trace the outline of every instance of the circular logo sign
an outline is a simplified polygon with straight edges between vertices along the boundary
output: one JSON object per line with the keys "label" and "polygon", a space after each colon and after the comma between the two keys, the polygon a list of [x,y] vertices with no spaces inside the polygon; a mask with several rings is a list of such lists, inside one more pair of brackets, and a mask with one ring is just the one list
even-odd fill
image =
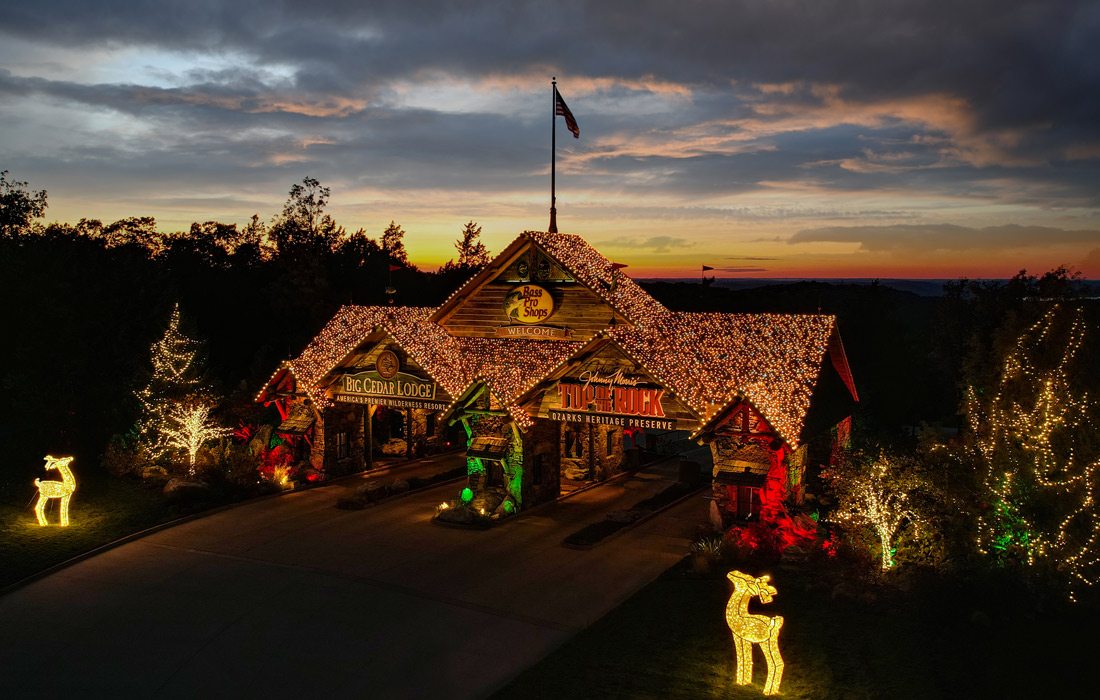
{"label": "circular logo sign", "polygon": [[389,350],[384,350],[379,356],[376,361],[376,370],[380,376],[386,379],[391,379],[396,376],[400,368],[400,363],[399,359],[395,353]]}
{"label": "circular logo sign", "polygon": [[554,313],[554,302],[548,290],[536,285],[525,284],[514,288],[505,297],[504,307],[505,313],[510,321],[531,324],[543,323]]}

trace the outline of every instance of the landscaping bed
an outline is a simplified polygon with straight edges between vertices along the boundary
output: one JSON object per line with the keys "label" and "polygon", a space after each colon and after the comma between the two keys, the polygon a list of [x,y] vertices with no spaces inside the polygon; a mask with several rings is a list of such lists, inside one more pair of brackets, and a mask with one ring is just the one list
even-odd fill
{"label": "landscaping bed", "polygon": [[696,491],[702,487],[700,483],[678,481],[657,494],[636,504],[628,510],[611,512],[602,520],[588,525],[563,539],[564,546],[578,548],[591,548],[611,536],[643,520]]}
{"label": "landscaping bed", "polygon": [[338,508],[350,510],[357,510],[399,494],[420,490],[448,481],[458,479],[465,476],[467,472],[467,465],[463,464],[457,467],[425,477],[410,477],[406,479],[395,477],[390,478],[380,477],[369,480],[357,488],[353,496],[339,499],[337,503]]}

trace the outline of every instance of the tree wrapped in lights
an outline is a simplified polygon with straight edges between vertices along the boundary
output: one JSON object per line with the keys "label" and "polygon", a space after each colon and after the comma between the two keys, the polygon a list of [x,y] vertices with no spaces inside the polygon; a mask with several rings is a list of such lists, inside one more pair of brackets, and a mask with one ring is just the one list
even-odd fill
{"label": "tree wrapped in lights", "polygon": [[974,388],[968,389],[965,408],[974,440],[973,447],[986,500],[978,518],[978,549],[1002,562],[1019,562],[1031,566],[1043,565],[1061,572],[1071,583],[1071,592],[1080,585],[1092,585],[1100,576],[1100,512],[1096,498],[1100,452],[1096,440],[1096,405],[1073,377],[1077,356],[1084,344],[1086,324],[1082,307],[1068,311],[1057,305],[1022,333],[1006,357],[995,389],[985,401]]}
{"label": "tree wrapped in lights", "polygon": [[157,459],[163,456],[170,447],[166,430],[172,424],[174,412],[179,405],[191,402],[197,397],[206,393],[203,379],[202,346],[201,342],[181,332],[179,304],[175,304],[171,313],[168,326],[162,337],[153,343],[150,349],[151,374],[146,384],[134,393],[142,406],[142,414],[137,425],[141,444],[153,459]]}
{"label": "tree wrapped in lights", "polygon": [[880,565],[883,572],[893,568],[896,562],[894,558],[898,536],[906,526],[920,527],[922,518],[915,506],[918,494],[931,488],[931,483],[915,459],[881,453],[871,460],[857,458],[844,461],[823,473],[837,501],[837,507],[829,519],[845,525],[871,528],[880,550]]}
{"label": "tree wrapped in lights", "polygon": [[192,402],[170,404],[166,422],[161,428],[162,435],[167,446],[186,452],[188,456],[188,473],[193,478],[196,474],[196,458],[199,450],[210,441],[230,434],[231,430],[219,426],[210,419],[211,408],[209,405]]}

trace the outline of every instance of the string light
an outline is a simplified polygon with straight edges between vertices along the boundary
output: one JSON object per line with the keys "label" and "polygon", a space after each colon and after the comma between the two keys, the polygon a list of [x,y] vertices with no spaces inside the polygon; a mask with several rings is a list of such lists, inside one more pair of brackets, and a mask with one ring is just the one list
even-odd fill
{"label": "string light", "polygon": [[[1092,420],[1096,406],[1085,391],[1076,391],[1070,372],[1085,339],[1084,309],[1077,308],[1067,315],[1056,305],[1022,334],[1006,357],[995,393],[987,403],[981,402],[972,386],[967,392],[966,411],[976,442],[976,453],[983,470],[983,484],[992,501],[991,508],[979,515],[978,548],[985,554],[1003,555],[1020,550],[1028,566],[1043,562],[1061,570],[1069,579],[1071,600],[1078,585],[1092,586],[1100,577],[1100,511],[1097,507],[1096,489],[1100,458],[1081,457],[1097,429]],[[1054,363],[1044,361],[1052,349],[1062,350]],[[1053,507],[1054,517],[1043,518]]]}
{"label": "string light", "polygon": [[[834,316],[812,315],[688,313],[666,311],[644,326],[614,326],[603,333],[687,404],[702,424],[742,398],[752,404],[787,443],[795,448],[836,322]],[[523,431],[533,425],[533,418],[519,406],[520,400],[554,370],[574,356],[586,344],[579,342],[551,342],[528,339],[453,337],[429,318],[436,309],[420,307],[343,306],[300,356],[276,370],[257,398],[261,399],[283,371],[291,371],[312,400],[321,407],[332,405],[321,382],[378,329],[386,331],[452,398],[448,411],[476,384],[485,383]]]}
{"label": "string light", "polygon": [[784,621],[782,616],[768,616],[748,613],[748,604],[754,598],[759,598],[762,603],[768,604],[777,593],[777,589],[769,583],[770,576],[754,577],[739,571],[731,571],[727,575],[734,589],[727,606],[725,614],[727,623],[732,633],[736,657],[736,684],[741,685],[751,684],[753,667],[753,645],[758,644],[763,652],[768,669],[764,695],[775,695],[779,693],[784,667],[784,663],[778,647],[778,636]]}
{"label": "string light", "polygon": [[44,511],[49,499],[60,499],[60,526],[69,526],[69,504],[77,486],[77,482],[69,466],[73,460],[72,456],[58,458],[48,455],[44,458],[46,463],[44,467],[47,470],[56,469],[62,477],[62,481],[35,479],[34,483],[38,491],[38,499],[34,509],[39,526],[49,525]]}
{"label": "string light", "polygon": [[169,411],[166,424],[160,428],[168,446],[186,451],[189,459],[189,475],[194,477],[196,473],[195,464],[197,453],[202,446],[211,440],[230,434],[232,430],[220,427],[210,421],[211,406],[192,403],[174,404]]}
{"label": "string light", "polygon": [[616,326],[605,331],[631,358],[643,366],[699,416],[702,424],[693,437],[732,404],[742,398],[750,403],[792,448],[797,447],[804,420],[831,339],[836,331],[835,317],[830,315],[743,314],[666,312],[643,326]]}
{"label": "string light", "polygon": [[[685,313],[669,311],[579,236],[526,231],[513,241],[496,259],[510,262],[527,244],[533,244],[562,269],[605,301],[626,322],[612,323],[589,342],[610,341],[684,403],[697,422],[693,438],[719,419],[730,406],[743,401],[752,405],[776,433],[792,447],[797,447],[810,399],[831,343],[839,345],[835,317],[824,315]],[[370,338],[383,331],[442,388],[450,402],[445,413],[450,413],[480,385],[489,388],[490,400],[504,409],[519,432],[532,428],[535,417],[522,407],[533,390],[590,344],[577,341],[543,341],[526,338],[452,337],[440,321],[449,309],[498,271],[492,264],[460,287],[439,307],[343,306],[300,355],[277,369],[256,398],[264,401],[290,374],[297,385],[321,411],[334,403],[329,391],[333,371],[346,362]]]}
{"label": "string light", "polygon": [[179,307],[178,302],[173,308],[169,318],[169,323],[162,337],[153,343],[150,349],[150,359],[153,371],[148,383],[134,393],[143,407],[143,414],[138,427],[146,447],[154,458],[159,457],[170,447],[163,431],[170,422],[169,416],[177,402],[185,396],[199,393],[201,389],[199,358],[201,343],[181,332]]}
{"label": "string light", "polygon": [[837,522],[870,525],[880,543],[880,566],[883,571],[891,569],[895,564],[893,557],[894,549],[893,543],[902,526],[909,523],[919,526],[921,519],[918,513],[911,508],[911,494],[925,484],[915,471],[899,469],[886,455],[881,454],[863,469],[854,469],[842,475],[829,471],[823,473],[839,496],[838,506],[830,519]]}

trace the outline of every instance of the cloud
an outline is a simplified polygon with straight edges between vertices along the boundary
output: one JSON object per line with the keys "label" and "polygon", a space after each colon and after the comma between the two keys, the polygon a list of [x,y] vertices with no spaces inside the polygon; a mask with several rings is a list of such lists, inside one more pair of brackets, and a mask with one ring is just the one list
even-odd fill
{"label": "cloud", "polygon": [[748,273],[767,272],[768,268],[750,267],[717,267],[713,269],[720,272],[737,273]]}
{"label": "cloud", "polygon": [[644,250],[656,253],[666,253],[694,246],[695,242],[685,238],[663,235],[639,238],[624,236],[602,241],[597,245],[609,248],[623,248],[635,250]]}
{"label": "cloud", "polygon": [[[715,222],[783,224],[774,237],[756,227],[753,241],[784,240],[795,225],[809,226],[797,241],[824,236],[823,222],[923,223],[930,215],[960,223],[1093,221],[1100,204],[1100,79],[1094,47],[1100,39],[1100,5],[1083,1],[983,0],[947,5],[916,0],[840,3],[699,0],[686,7],[657,0],[500,0],[474,4],[435,0],[320,0],[307,4],[273,0],[195,0],[184,13],[149,0],[106,4],[73,0],[9,0],[0,7],[0,151],[12,172],[53,193],[97,193],[84,201],[194,202],[196,219],[214,215],[201,202],[276,200],[307,172],[341,192],[357,192],[388,209],[453,206],[455,219],[465,220],[474,201],[509,211],[515,219],[542,220],[547,180],[549,77],[555,75],[582,129],[582,140],[558,139],[558,183],[563,212],[627,212],[634,236],[621,239],[662,254],[691,242],[666,224]],[[912,249],[919,239],[942,245],[1017,239],[976,229],[939,234],[902,229],[854,240],[864,250]]]}
{"label": "cloud", "polygon": [[1072,230],[1042,226],[1005,225],[976,228],[943,223],[945,224],[926,224],[875,226],[841,226],[812,228],[799,231],[786,241],[791,244],[824,242],[845,243],[858,243],[860,250],[872,252],[908,252],[1000,250],[1012,249],[1043,248],[1056,245],[1100,244],[1100,229]]}

